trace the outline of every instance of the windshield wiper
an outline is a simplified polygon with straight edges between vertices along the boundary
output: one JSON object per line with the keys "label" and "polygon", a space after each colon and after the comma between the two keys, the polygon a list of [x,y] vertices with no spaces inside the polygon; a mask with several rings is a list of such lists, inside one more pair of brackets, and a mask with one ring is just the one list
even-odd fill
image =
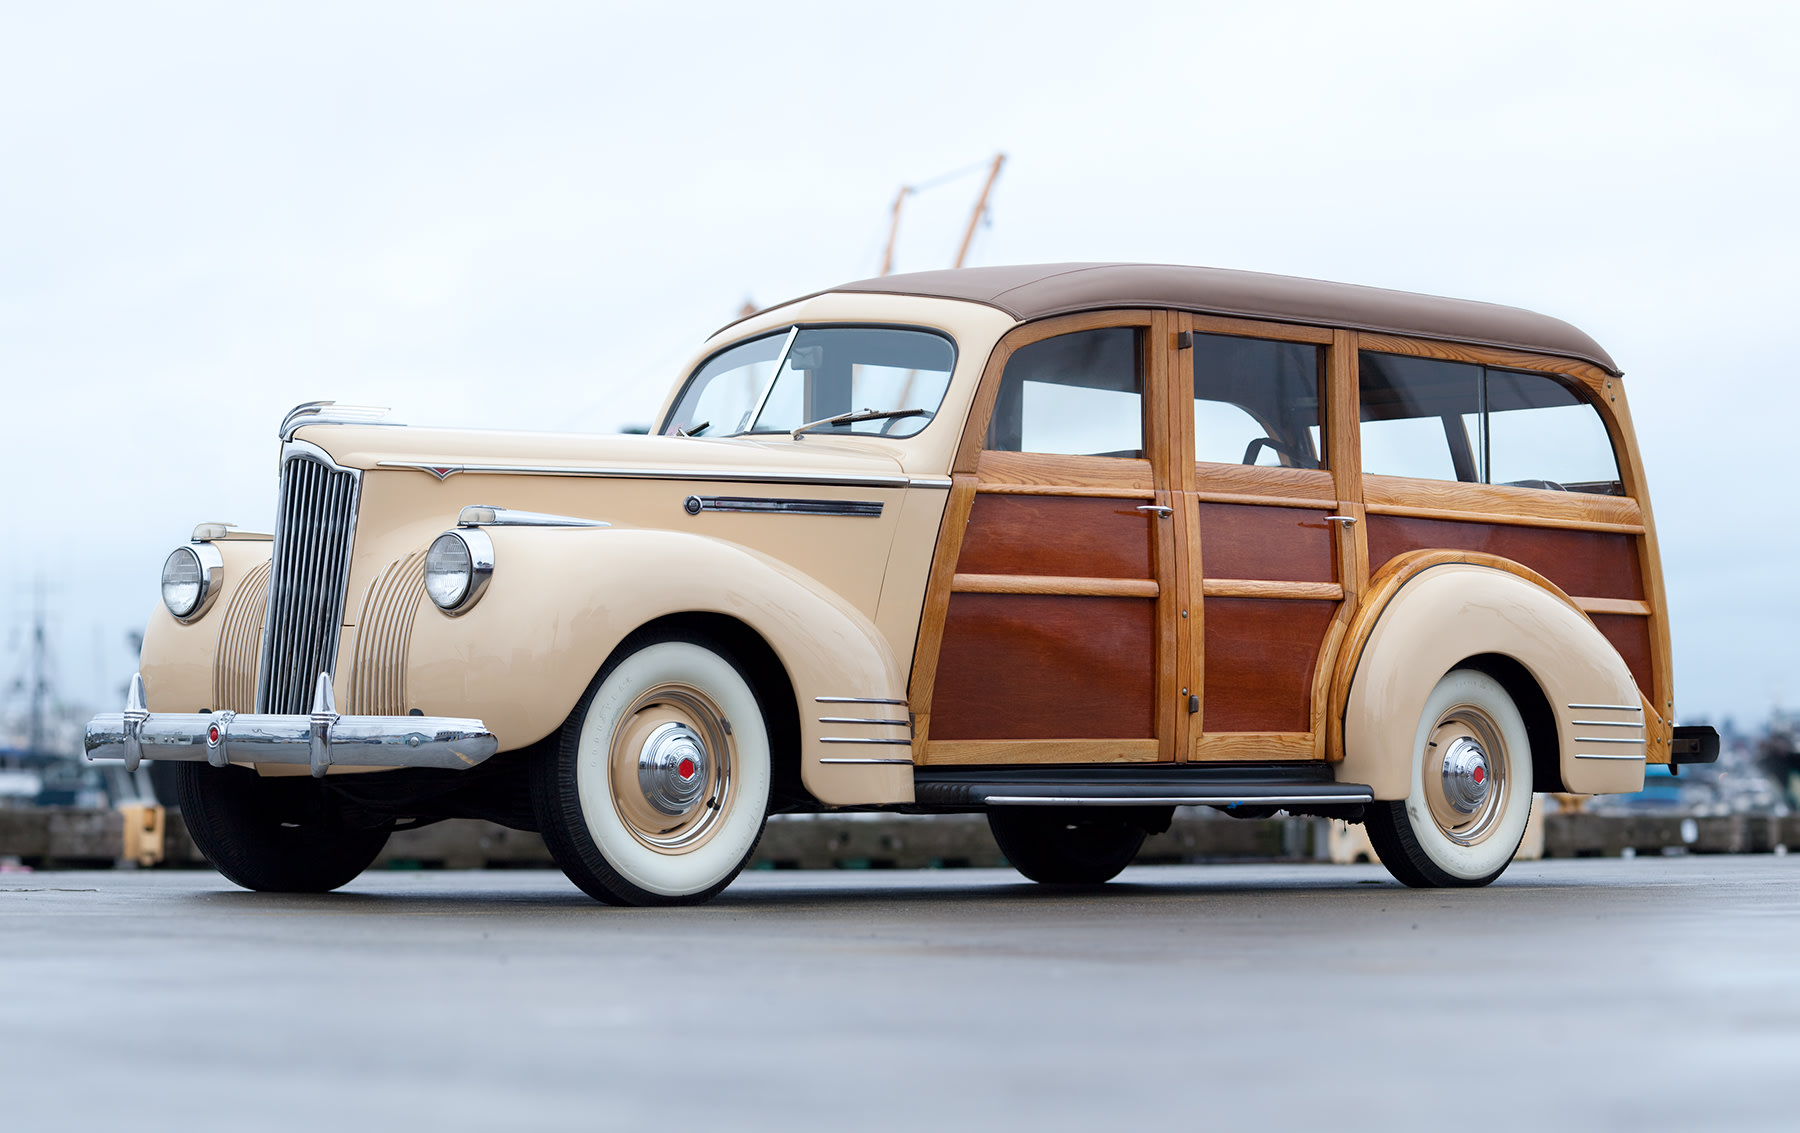
{"label": "windshield wiper", "polygon": [[920,408],[897,410],[879,410],[863,409],[805,423],[791,430],[790,435],[797,438],[808,431],[820,428],[877,420],[888,420],[912,417],[932,417],[931,412]]}
{"label": "windshield wiper", "polygon": [[711,427],[711,421],[707,421],[695,426],[685,429],[678,426],[673,435],[685,438],[692,437],[696,437]]}

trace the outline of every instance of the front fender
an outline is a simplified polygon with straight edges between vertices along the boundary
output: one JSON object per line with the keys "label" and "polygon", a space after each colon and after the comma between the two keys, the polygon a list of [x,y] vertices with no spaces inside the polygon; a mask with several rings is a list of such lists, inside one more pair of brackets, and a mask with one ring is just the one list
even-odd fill
{"label": "front fender", "polygon": [[[1413,743],[1427,696],[1446,673],[1472,657],[1493,653],[1516,660],[1538,684],[1554,715],[1564,789],[1576,793],[1621,793],[1642,790],[1647,746],[1661,740],[1662,722],[1646,705],[1624,661],[1593,624],[1559,589],[1526,568],[1482,554],[1438,553],[1418,557],[1372,587],[1369,601],[1348,634],[1349,650],[1332,703],[1341,706],[1342,761],[1338,778],[1370,785],[1377,799],[1404,799],[1408,793]],[[1639,729],[1578,724],[1598,718],[1644,725]],[[1607,740],[1635,738],[1639,743],[1591,742],[1597,732]]]}
{"label": "front fender", "polygon": [[[406,681],[410,705],[427,713],[478,717],[499,737],[502,749],[519,749],[548,735],[565,720],[599,669],[627,636],[648,622],[673,614],[704,612],[734,617],[761,635],[784,666],[799,703],[802,781],[814,796],[831,805],[912,801],[911,763],[825,763],[823,759],[876,756],[910,757],[905,744],[835,747],[820,742],[827,734],[845,735],[844,725],[822,725],[819,697],[872,698],[900,703],[850,715],[904,718],[905,676],[873,622],[841,597],[769,556],[720,540],[660,530],[497,527],[486,529],[495,547],[492,579],[478,604],[461,617],[449,618],[423,599],[408,643]],[[910,728],[889,726],[870,731],[865,725],[859,735],[908,740]]]}

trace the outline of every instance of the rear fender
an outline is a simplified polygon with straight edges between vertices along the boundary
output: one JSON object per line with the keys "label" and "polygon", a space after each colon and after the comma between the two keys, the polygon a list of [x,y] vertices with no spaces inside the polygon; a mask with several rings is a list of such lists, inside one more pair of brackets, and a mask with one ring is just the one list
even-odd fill
{"label": "rear fender", "polygon": [[1621,793],[1642,790],[1647,743],[1665,742],[1663,722],[1648,708],[1618,652],[1565,594],[1543,577],[1511,561],[1464,552],[1424,552],[1382,571],[1352,625],[1332,701],[1343,754],[1339,780],[1369,784],[1377,799],[1399,800],[1407,797],[1413,747],[1427,696],[1447,672],[1486,654],[1516,660],[1544,696],[1552,716],[1563,789],[1575,793]]}

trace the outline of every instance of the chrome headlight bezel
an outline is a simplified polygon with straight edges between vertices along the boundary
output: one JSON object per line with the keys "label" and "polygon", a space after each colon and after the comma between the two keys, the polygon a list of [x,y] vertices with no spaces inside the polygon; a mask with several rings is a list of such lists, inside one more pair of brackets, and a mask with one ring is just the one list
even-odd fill
{"label": "chrome headlight bezel", "polygon": [[[492,542],[484,532],[473,528],[457,528],[443,533],[435,539],[428,549],[424,569],[426,595],[441,612],[452,617],[465,613],[477,604],[487,588],[493,571],[494,555]],[[447,553],[459,556],[461,563],[454,572],[439,572],[441,576],[461,574],[461,584],[454,589],[433,585],[434,559],[439,559],[440,547]]]}
{"label": "chrome headlight bezel", "polygon": [[[208,542],[195,542],[178,546],[165,559],[160,578],[162,598],[166,609],[180,624],[191,624],[201,619],[215,602],[222,587],[224,567],[222,554]],[[198,576],[198,589],[191,603],[183,605],[171,601],[169,576],[172,564],[181,556],[189,557]]]}

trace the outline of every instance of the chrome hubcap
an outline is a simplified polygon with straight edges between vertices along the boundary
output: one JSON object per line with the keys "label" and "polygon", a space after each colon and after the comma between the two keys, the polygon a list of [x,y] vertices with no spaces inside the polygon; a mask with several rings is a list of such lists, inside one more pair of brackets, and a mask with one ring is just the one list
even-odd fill
{"label": "chrome hubcap", "polygon": [[637,772],[639,786],[646,801],[660,813],[671,816],[687,814],[699,800],[707,782],[707,754],[701,737],[684,723],[669,722],[658,726],[646,739],[638,755]]}
{"label": "chrome hubcap", "polygon": [[1446,800],[1454,810],[1463,815],[1473,814],[1487,799],[1491,790],[1491,774],[1486,753],[1474,739],[1465,736],[1457,738],[1450,743],[1442,763],[1442,784]]}

